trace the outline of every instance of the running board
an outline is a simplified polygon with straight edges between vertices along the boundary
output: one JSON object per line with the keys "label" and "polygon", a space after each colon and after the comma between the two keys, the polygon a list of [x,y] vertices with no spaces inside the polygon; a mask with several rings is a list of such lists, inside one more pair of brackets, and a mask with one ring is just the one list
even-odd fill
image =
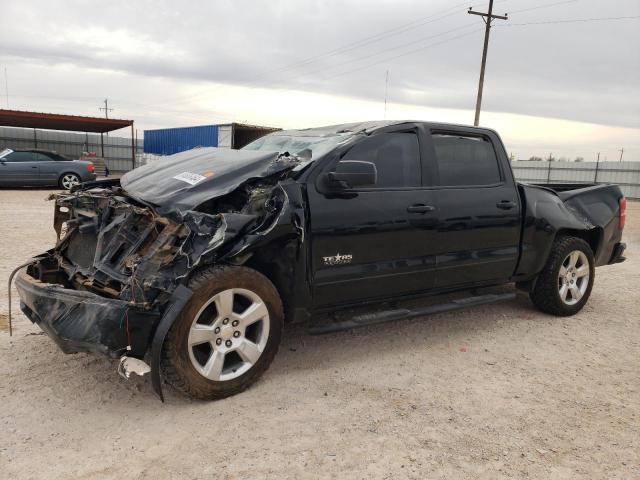
{"label": "running board", "polygon": [[317,325],[313,326],[309,329],[309,333],[313,335],[331,333],[361,327],[404,319],[457,310],[473,306],[488,304],[509,300],[516,298],[516,293],[505,293],[503,294],[488,294],[463,298],[444,303],[410,309],[406,308],[387,310],[366,314],[356,315],[348,320],[337,322]]}

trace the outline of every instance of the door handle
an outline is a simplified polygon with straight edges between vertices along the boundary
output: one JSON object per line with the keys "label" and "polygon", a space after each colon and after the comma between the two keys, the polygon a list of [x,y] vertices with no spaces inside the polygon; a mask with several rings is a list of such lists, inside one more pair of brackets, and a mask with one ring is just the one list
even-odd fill
{"label": "door handle", "polygon": [[498,202],[497,202],[496,206],[501,209],[508,210],[516,207],[517,205],[515,202],[507,200],[503,200]]}
{"label": "door handle", "polygon": [[415,204],[408,207],[407,208],[407,212],[412,213],[425,213],[430,212],[435,210],[435,207],[433,206],[428,205],[424,204]]}
{"label": "door handle", "polygon": [[31,168],[35,169],[39,168],[37,166],[32,166]]}

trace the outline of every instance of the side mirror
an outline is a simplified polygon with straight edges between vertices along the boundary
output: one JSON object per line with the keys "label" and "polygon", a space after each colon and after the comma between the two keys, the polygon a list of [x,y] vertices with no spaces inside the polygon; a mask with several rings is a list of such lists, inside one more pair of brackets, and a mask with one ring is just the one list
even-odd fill
{"label": "side mirror", "polygon": [[340,189],[347,189],[362,186],[374,186],[377,181],[377,172],[376,167],[372,162],[353,160],[342,160],[337,165],[335,170],[326,174],[327,183],[330,187]]}

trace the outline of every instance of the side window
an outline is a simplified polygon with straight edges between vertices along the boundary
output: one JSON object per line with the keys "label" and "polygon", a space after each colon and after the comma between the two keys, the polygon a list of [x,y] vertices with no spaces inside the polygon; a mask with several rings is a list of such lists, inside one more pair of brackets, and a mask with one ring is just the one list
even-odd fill
{"label": "side window", "polygon": [[36,152],[34,153],[33,153],[35,162],[36,161],[53,161],[54,159],[45,154],[37,152]]}
{"label": "side window", "polygon": [[346,153],[342,160],[355,160],[371,162],[376,166],[377,174],[377,181],[374,188],[390,188],[417,187],[421,186],[421,172],[420,155],[418,139],[416,133],[383,133],[366,138],[357,144]]}
{"label": "side window", "polygon": [[9,162],[28,162],[33,161],[33,154],[30,152],[21,152],[13,152],[3,158],[4,161]]}
{"label": "side window", "polygon": [[501,176],[495,151],[489,139],[483,137],[467,136],[452,134],[432,134],[435,149],[441,186],[449,186],[490,185],[501,182]]}

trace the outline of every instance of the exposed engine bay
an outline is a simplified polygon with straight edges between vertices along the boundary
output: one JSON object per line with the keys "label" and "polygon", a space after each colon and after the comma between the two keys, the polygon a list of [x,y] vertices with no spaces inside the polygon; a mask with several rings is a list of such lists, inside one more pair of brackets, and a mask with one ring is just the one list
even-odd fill
{"label": "exposed engine bay", "polygon": [[[161,217],[151,208],[131,198],[117,188],[95,188],[68,194],[57,194],[54,221],[54,227],[58,235],[58,243],[49,256],[31,267],[35,277],[46,283],[58,283],[70,288],[89,291],[108,298],[124,300],[138,308],[150,310],[167,299],[177,284],[206,257],[206,262],[213,262],[228,255],[233,249],[220,247],[242,233],[257,234],[270,228],[286,200],[286,193],[280,188],[265,181],[258,185],[244,185],[232,193],[214,201],[206,202],[200,209]],[[218,211],[225,213],[206,213]]]}

